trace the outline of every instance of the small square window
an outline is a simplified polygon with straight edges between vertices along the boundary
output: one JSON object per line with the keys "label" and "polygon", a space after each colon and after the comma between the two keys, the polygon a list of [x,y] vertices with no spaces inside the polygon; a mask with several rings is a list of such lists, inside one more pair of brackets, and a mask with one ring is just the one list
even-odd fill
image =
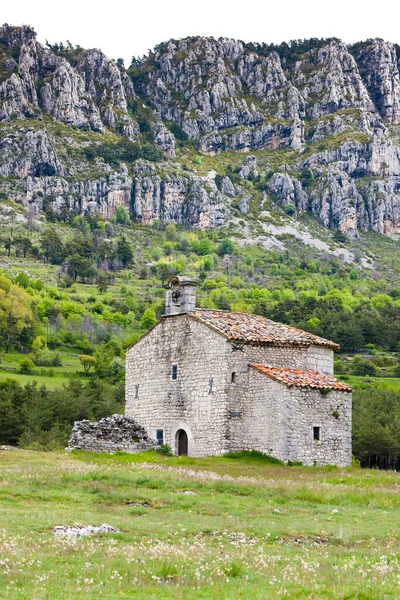
{"label": "small square window", "polygon": [[162,445],[164,444],[164,431],[161,429],[157,429],[156,432],[156,438],[157,444],[161,446]]}
{"label": "small square window", "polygon": [[320,437],[321,432],[321,428],[318,426],[314,426],[313,429],[313,438],[314,442],[317,441],[319,442],[321,439],[321,435]]}
{"label": "small square window", "polygon": [[176,365],[172,365],[171,376],[173,381],[178,379],[178,366]]}

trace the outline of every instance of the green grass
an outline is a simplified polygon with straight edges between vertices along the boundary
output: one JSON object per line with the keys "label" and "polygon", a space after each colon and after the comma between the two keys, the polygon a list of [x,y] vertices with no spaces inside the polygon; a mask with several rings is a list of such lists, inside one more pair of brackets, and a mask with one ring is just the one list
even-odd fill
{"label": "green grass", "polygon": [[28,383],[33,382],[37,382],[38,386],[45,385],[49,389],[54,389],[62,387],[63,384],[67,384],[68,380],[65,376],[61,375],[54,375],[54,376],[35,374],[25,374],[4,372],[0,372],[0,381],[3,381],[7,379],[12,379],[24,386]]}
{"label": "green grass", "polygon": [[[181,457],[163,457],[154,452],[132,455],[93,455],[86,453],[37,453],[19,450],[0,451],[0,579],[1,599],[132,598],[214,599],[330,598],[398,599],[400,500],[396,473],[354,469],[287,467],[262,463],[253,457],[192,459]],[[90,524],[97,525],[106,522],[122,531],[80,539],[55,538],[52,532],[56,525]]]}
{"label": "green grass", "polygon": [[344,382],[354,388],[358,388],[369,383],[373,382],[380,385],[387,385],[391,389],[398,391],[400,391],[400,378],[390,377],[383,377],[363,376],[345,375],[345,376],[338,374],[337,379]]}
{"label": "green grass", "polygon": [[[71,356],[67,354],[60,353],[62,366],[54,367],[46,367],[36,366],[33,372],[29,374],[23,374],[19,373],[19,363],[25,356],[17,352],[8,352],[0,355],[0,382],[10,378],[17,381],[22,385],[35,381],[40,385],[44,385],[50,389],[55,389],[60,387],[64,384],[68,383],[68,377],[75,375],[84,376],[83,368],[79,360],[79,356]],[[51,371],[53,375],[48,374]]]}

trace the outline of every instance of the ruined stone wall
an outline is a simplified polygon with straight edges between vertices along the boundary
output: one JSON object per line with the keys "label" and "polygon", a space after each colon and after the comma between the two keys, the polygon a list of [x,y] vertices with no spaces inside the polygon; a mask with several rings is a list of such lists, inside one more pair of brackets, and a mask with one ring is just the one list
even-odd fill
{"label": "ruined stone wall", "polygon": [[[332,391],[326,394],[309,388],[288,387],[265,376],[250,368],[247,374],[243,373],[230,387],[229,396],[229,426],[230,450],[258,450],[283,460],[299,461],[306,465],[317,465],[336,464],[343,467],[351,464],[351,393]],[[319,443],[313,441],[313,427],[320,427],[321,438]]]}
{"label": "ruined stone wall", "polygon": [[[149,334],[145,336],[127,352],[126,375],[126,414],[144,426],[150,437],[154,437],[157,429],[164,430],[164,442],[170,445],[173,452],[177,452],[176,435],[179,429],[184,429],[188,436],[188,452],[190,456],[221,455],[227,448],[226,433],[227,429],[228,407],[226,390],[227,378],[227,362],[225,358],[230,349],[224,338],[185,314],[165,317]],[[172,365],[177,365],[177,381],[172,380]]]}
{"label": "ruined stone wall", "polygon": [[149,438],[144,428],[132,419],[122,415],[114,415],[111,417],[102,419],[98,422],[91,422],[87,420],[75,422],[69,442],[69,449],[78,449],[86,451],[112,453],[116,451],[122,451],[133,453],[153,449],[158,446],[154,440]]}

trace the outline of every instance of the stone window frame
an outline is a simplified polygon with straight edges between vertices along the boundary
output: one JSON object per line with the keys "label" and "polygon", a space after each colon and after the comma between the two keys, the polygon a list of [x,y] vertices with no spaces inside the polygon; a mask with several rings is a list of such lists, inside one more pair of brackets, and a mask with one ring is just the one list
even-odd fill
{"label": "stone window frame", "polygon": [[[155,439],[160,446],[164,444],[165,442],[165,433],[163,428],[156,428],[155,431]],[[159,434],[160,433],[163,435],[159,436]],[[161,438],[161,442],[160,440]]]}
{"label": "stone window frame", "polygon": [[178,364],[172,364],[171,367],[171,380],[173,381],[177,381],[178,379]]}
{"label": "stone window frame", "polygon": [[[313,424],[312,427],[312,440],[313,444],[318,445],[319,445],[323,442],[322,429],[323,429],[321,425],[322,424]],[[315,437],[315,430],[318,429],[318,438]]]}

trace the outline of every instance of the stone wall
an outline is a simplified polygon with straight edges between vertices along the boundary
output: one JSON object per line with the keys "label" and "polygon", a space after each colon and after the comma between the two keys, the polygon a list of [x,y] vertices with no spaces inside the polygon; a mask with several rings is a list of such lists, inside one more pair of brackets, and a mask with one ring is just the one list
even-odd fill
{"label": "stone wall", "polygon": [[[126,414],[142,424],[150,436],[154,436],[157,429],[164,430],[164,442],[170,445],[173,452],[177,452],[176,435],[179,429],[184,429],[188,436],[188,453],[192,456],[219,455],[226,452],[228,443],[226,438],[228,407],[226,389],[228,372],[225,357],[230,348],[223,337],[186,315],[177,315],[165,318],[148,334],[128,350],[126,367]],[[171,380],[172,365],[177,365],[177,381]]]}
{"label": "stone wall", "polygon": [[[283,460],[299,461],[306,465],[319,465],[336,464],[340,466],[351,466],[351,393],[332,390],[327,393],[308,388],[289,387],[270,378],[250,368],[247,374],[242,374],[240,379],[231,386],[229,416],[230,450],[257,450]],[[313,427],[320,427],[320,442],[314,442]]]}
{"label": "stone wall", "polygon": [[333,374],[333,349],[317,346],[311,346],[307,347],[295,346],[290,347],[286,346],[280,346],[247,345],[239,346],[235,344],[230,345],[229,362],[229,368],[233,371],[247,371],[247,364],[254,363],[284,368],[296,368],[304,370],[313,369],[325,374]]}
{"label": "stone wall", "polygon": [[78,449],[88,451],[112,453],[116,451],[122,451],[133,453],[157,448],[157,444],[153,439],[149,438],[144,428],[131,418],[121,415],[114,415],[111,417],[102,419],[98,422],[91,422],[87,420],[75,422],[69,442],[69,449]]}
{"label": "stone wall", "polygon": [[334,353],[332,349],[325,347],[312,345],[308,347],[307,352],[308,369],[313,369],[323,374],[330,375],[334,375]]}

